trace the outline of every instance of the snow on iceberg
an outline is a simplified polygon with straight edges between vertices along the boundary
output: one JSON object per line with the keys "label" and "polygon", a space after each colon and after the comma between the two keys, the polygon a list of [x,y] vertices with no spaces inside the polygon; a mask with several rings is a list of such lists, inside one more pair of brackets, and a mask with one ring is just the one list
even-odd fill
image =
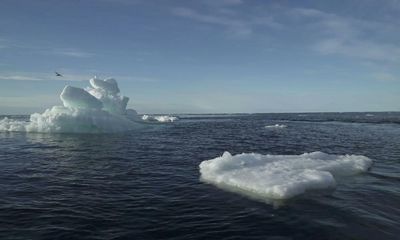
{"label": "snow on iceberg", "polygon": [[169,115],[161,116],[157,116],[143,115],[142,118],[143,121],[150,122],[159,122],[164,123],[169,122],[173,122],[178,120],[178,118],[174,116],[167,116]]}
{"label": "snow on iceberg", "polygon": [[103,103],[103,110],[118,115],[125,115],[127,110],[126,109],[129,98],[125,96],[121,96],[119,93],[120,91],[117,84],[116,80],[111,78],[103,80],[95,78],[89,80],[92,88],[87,88],[86,91],[99,100]]}
{"label": "snow on iceberg", "polygon": [[143,126],[143,122],[138,116],[136,111],[132,109],[126,109],[129,98],[121,95],[116,80],[112,79],[101,80],[96,78],[90,80],[91,87],[84,89],[68,86],[64,88],[60,96],[64,106],[55,106],[46,110],[41,114],[37,113],[31,114],[29,122],[14,120],[7,118],[0,120],[0,131],[47,132],[70,132],[89,133],[112,132],[118,132],[135,129],[139,127]]}
{"label": "snow on iceberg", "polygon": [[120,91],[118,87],[118,85],[115,79],[111,78],[103,80],[99,79],[96,78],[90,79],[90,83],[93,88],[101,91],[108,92],[111,94],[118,94]]}
{"label": "snow on iceberg", "polygon": [[229,152],[225,152],[221,157],[205,161],[200,164],[201,179],[218,187],[245,194],[250,196],[267,200],[281,200],[288,199],[313,190],[333,189],[336,185],[336,178],[353,175],[367,171],[372,166],[372,160],[367,157],[359,155],[332,155],[319,152],[305,153],[301,155],[264,155],[253,153],[245,153],[232,156]]}

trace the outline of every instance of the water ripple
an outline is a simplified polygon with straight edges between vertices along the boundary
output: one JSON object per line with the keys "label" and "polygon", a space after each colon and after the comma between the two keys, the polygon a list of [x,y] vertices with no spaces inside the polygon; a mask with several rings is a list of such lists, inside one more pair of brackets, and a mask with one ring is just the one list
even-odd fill
{"label": "water ripple", "polygon": [[[320,122],[315,115],[312,121],[296,121],[303,115],[291,119],[282,115],[238,115],[218,117],[182,117],[178,124],[135,132],[96,135],[0,133],[0,239],[199,239],[396,239],[400,231],[399,189],[400,155],[400,126],[395,124]],[[370,173],[348,180],[344,180],[334,192],[320,195],[305,195],[276,206],[253,200],[237,194],[223,191],[199,181],[198,165],[201,161],[221,155],[226,150],[233,154],[245,152],[257,152],[263,154],[300,154],[305,152],[318,151],[335,154],[360,154],[374,159],[375,163]],[[274,131],[264,128],[265,125],[282,124],[281,118],[286,117],[285,128]]]}

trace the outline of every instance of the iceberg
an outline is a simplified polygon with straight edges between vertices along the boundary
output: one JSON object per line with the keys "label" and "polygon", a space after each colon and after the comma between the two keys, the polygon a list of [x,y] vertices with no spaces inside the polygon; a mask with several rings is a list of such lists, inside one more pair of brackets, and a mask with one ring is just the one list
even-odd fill
{"label": "iceberg", "polygon": [[372,166],[372,160],[367,157],[360,155],[333,155],[320,152],[305,153],[301,155],[264,155],[253,153],[245,153],[232,156],[229,152],[225,152],[222,156],[214,159],[203,161],[199,166],[202,180],[218,187],[243,194],[260,199],[269,200],[282,200],[289,199],[307,192],[316,190],[333,189],[336,187],[336,179],[347,176],[350,176],[367,171]]}
{"label": "iceberg", "polygon": [[46,110],[42,113],[35,113],[30,116],[29,122],[5,118],[0,121],[0,131],[40,132],[61,132],[84,133],[120,132],[135,129],[145,126],[143,121],[134,109],[127,109],[127,105],[129,98],[121,95],[116,79],[107,79],[103,80],[95,77],[89,81],[91,86],[84,89],[66,85],[59,97],[64,105],[60,106],[55,106]]}

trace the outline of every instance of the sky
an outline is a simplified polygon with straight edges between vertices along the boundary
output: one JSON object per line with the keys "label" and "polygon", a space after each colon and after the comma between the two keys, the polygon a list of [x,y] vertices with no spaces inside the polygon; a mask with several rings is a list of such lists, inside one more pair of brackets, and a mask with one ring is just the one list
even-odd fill
{"label": "sky", "polygon": [[[2,0],[0,10],[0,114],[25,114],[40,112],[53,105],[61,105],[59,94],[65,85],[81,87],[88,86],[88,80],[95,75],[100,78],[113,77],[118,81],[122,94],[131,98],[129,105],[140,113],[218,113],[364,111],[400,111],[400,0],[329,1],[217,0]],[[64,77],[56,77],[54,71],[60,72]]]}

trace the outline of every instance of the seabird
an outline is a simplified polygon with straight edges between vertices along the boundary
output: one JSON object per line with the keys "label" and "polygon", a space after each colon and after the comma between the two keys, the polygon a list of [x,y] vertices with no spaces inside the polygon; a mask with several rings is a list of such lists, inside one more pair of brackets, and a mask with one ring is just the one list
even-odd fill
{"label": "seabird", "polygon": [[61,73],[55,72],[56,76],[59,77],[63,77],[63,75],[59,74]]}

